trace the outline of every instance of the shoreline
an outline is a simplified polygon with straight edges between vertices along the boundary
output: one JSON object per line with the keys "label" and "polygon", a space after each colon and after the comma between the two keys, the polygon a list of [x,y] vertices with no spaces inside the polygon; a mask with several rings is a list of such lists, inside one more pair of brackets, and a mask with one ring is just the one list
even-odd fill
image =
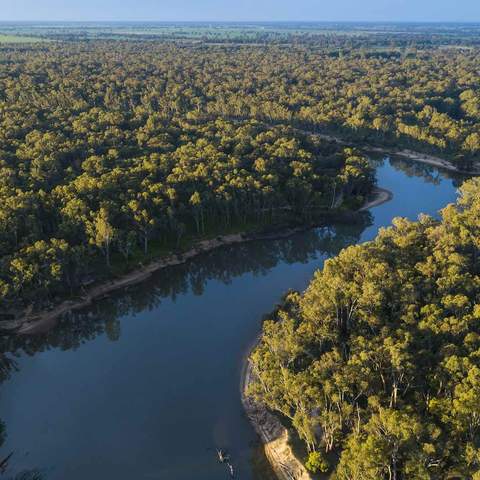
{"label": "shoreline", "polygon": [[243,408],[247,417],[260,439],[263,446],[265,455],[274,473],[279,480],[312,480],[311,476],[303,465],[293,452],[289,444],[289,432],[287,428],[283,426],[276,416],[268,411],[264,406],[255,402],[247,396],[247,390],[253,375],[254,375],[252,365],[249,359],[251,352],[257,347],[262,335],[258,335],[254,342],[247,350],[242,361],[240,384],[240,391]]}
{"label": "shoreline", "polygon": [[380,147],[368,146],[365,150],[373,152],[396,156],[403,157],[409,160],[425,164],[460,174],[476,176],[474,175],[480,175],[480,169],[476,168],[469,170],[462,170],[449,161],[437,156],[422,153],[407,149],[400,150],[392,152],[385,148]]}
{"label": "shoreline", "polygon": [[[279,480],[313,480],[311,476],[302,463],[295,455],[289,444],[289,431],[274,414],[269,412],[266,407],[253,401],[247,394],[248,387],[254,374],[252,365],[249,359],[250,355],[261,340],[261,332],[248,348],[243,358],[240,379],[240,387],[241,401],[246,415],[262,443],[264,448],[265,454],[274,472]],[[365,211],[388,202],[393,199],[393,193],[387,189],[375,187],[372,192],[372,197],[359,211]]]}
{"label": "shoreline", "polygon": [[[65,313],[87,307],[97,300],[123,288],[140,283],[148,279],[156,272],[166,268],[186,263],[189,260],[201,254],[212,251],[220,247],[260,240],[271,240],[284,238],[319,226],[319,224],[307,224],[300,226],[283,228],[282,230],[260,234],[244,232],[236,234],[229,234],[210,239],[200,241],[189,250],[180,254],[171,254],[154,261],[119,278],[92,287],[88,290],[78,299],[70,299],[62,301],[51,310],[28,314],[11,321],[5,321],[0,324],[0,332],[7,334],[13,334],[26,335],[40,333],[47,330],[54,325],[57,319]],[[356,212],[361,212],[390,200],[394,194],[383,189],[376,187],[371,191],[375,198],[368,201],[366,205]]]}
{"label": "shoreline", "polygon": [[[423,153],[405,148],[401,149],[393,147],[382,147],[377,144],[373,144],[366,142],[362,144],[360,140],[360,145],[356,148],[367,152],[380,153],[391,156],[400,156],[416,162],[422,163],[442,169],[451,171],[460,174],[476,176],[480,174],[480,158],[475,159],[478,161],[473,162],[473,168],[469,170],[464,170],[460,169],[450,161],[432,154]],[[305,134],[317,136],[328,141],[337,143],[341,145],[350,146],[354,143],[359,142],[354,140],[350,141],[343,138],[337,134],[331,133],[324,133],[299,126],[290,125],[293,129]],[[269,123],[271,127],[285,124],[281,123]]]}
{"label": "shoreline", "polygon": [[[356,148],[367,152],[380,153],[391,156],[400,156],[416,162],[422,163],[446,170],[461,174],[475,176],[480,174],[480,158],[476,158],[477,162],[472,162],[474,166],[469,170],[464,170],[460,169],[450,161],[432,154],[423,153],[405,148],[401,149],[394,147],[382,147],[377,144],[353,140],[347,140],[334,133],[323,133],[320,131],[310,130],[304,127],[286,124],[293,129],[308,135],[313,135],[326,140],[350,147],[355,143],[360,143]],[[267,123],[271,127],[281,125],[286,126],[280,122],[278,123]]]}
{"label": "shoreline", "polygon": [[[25,316],[11,322],[5,322],[0,328],[5,333],[24,335],[33,335],[47,330],[53,326],[62,314],[87,307],[97,300],[117,290],[145,281],[155,272],[165,268],[185,263],[189,260],[203,253],[209,252],[222,246],[237,244],[260,240],[271,240],[285,238],[316,227],[320,224],[306,224],[301,226],[291,227],[272,232],[263,233],[242,233],[219,236],[215,238],[201,241],[189,250],[179,255],[171,254],[151,263],[143,268],[135,270],[118,279],[92,287],[78,300],[66,300],[61,303],[51,310]],[[260,333],[249,347],[242,360],[240,388],[242,405],[247,416],[263,445],[265,454],[275,474],[279,480],[311,480],[312,478],[303,465],[295,455],[289,444],[289,432],[281,423],[276,416],[271,413],[264,407],[255,403],[247,397],[246,391],[253,375],[252,366],[249,360],[250,354],[257,345],[261,338]],[[362,212],[390,201],[393,197],[393,193],[383,188],[375,187],[366,203],[358,212]],[[9,329],[5,328],[5,323],[9,323]]]}
{"label": "shoreline", "polygon": [[[460,169],[450,161],[437,156],[408,149],[395,150],[392,148],[383,147],[367,144],[357,147],[368,152],[379,153],[386,155],[397,156],[403,157],[415,162],[426,164],[437,168],[446,170],[460,174],[476,176],[476,175],[480,175],[480,167],[478,164],[470,170],[464,170]],[[320,136],[319,137],[329,141],[334,141],[340,144],[346,145],[350,145],[351,143],[337,136],[328,134],[324,134],[317,132],[299,129],[298,130],[308,134]]]}
{"label": "shoreline", "polygon": [[360,207],[359,212],[367,211],[372,208],[377,207],[386,203],[392,200],[394,196],[392,192],[386,189],[379,187],[375,187],[372,191],[371,200],[368,200],[366,204],[361,208]]}
{"label": "shoreline", "polygon": [[[138,268],[119,278],[92,287],[84,293],[80,299],[72,300],[65,300],[49,311],[42,311],[22,317],[16,320],[4,322],[0,329],[14,334],[25,335],[38,333],[52,326],[58,317],[70,311],[77,310],[87,307],[95,301],[116,291],[142,282],[148,279],[156,272],[166,268],[186,263],[189,260],[203,253],[207,253],[220,247],[258,240],[263,240],[262,235],[242,233],[230,234],[200,241],[189,250],[180,254],[170,254],[152,262],[145,266]],[[277,234],[273,238],[279,238],[292,235],[303,230],[305,228],[293,227]],[[270,239],[267,235],[264,239]]]}
{"label": "shoreline", "polygon": [[[17,319],[0,322],[0,333],[9,334],[35,334],[52,325],[58,317],[70,311],[80,309],[88,306],[95,300],[103,297],[115,291],[141,282],[147,279],[155,272],[171,266],[182,264],[199,254],[208,252],[222,246],[251,241],[283,238],[319,225],[305,225],[301,227],[286,228],[283,232],[276,232],[265,235],[245,232],[234,234],[219,236],[214,239],[200,241],[188,251],[179,255],[171,254],[154,261],[125,275],[120,278],[94,286],[85,292],[80,299],[63,301],[51,310],[38,312],[34,314],[27,314]],[[430,165],[442,169],[461,174],[480,175],[480,169],[476,168],[470,171],[463,171],[450,162],[439,157],[408,150],[393,151],[386,148],[369,145],[364,145],[358,148],[368,151],[388,155],[405,157],[409,160]],[[376,186],[372,191],[374,198],[368,201],[358,212],[363,212],[387,202],[393,197],[393,193]],[[305,133],[318,136],[325,139],[343,144],[348,144],[339,137],[306,130],[296,129]]]}

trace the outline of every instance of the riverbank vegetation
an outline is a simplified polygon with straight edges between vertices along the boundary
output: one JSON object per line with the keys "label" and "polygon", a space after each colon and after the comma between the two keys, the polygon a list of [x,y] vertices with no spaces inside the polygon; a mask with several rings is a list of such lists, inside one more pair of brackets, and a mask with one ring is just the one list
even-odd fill
{"label": "riverbank vegetation", "polygon": [[480,478],[480,425],[479,421],[480,363],[480,179],[466,181],[461,188],[457,204],[445,207],[439,221],[424,215],[416,223],[400,218],[393,221],[393,226],[382,230],[374,241],[345,249],[335,258],[327,260],[322,271],[317,272],[305,294],[291,293],[286,298],[285,304],[265,323],[261,342],[250,357],[256,377],[249,391],[254,397],[289,420],[311,452],[307,463],[313,470],[333,472],[336,479],[345,480]]}
{"label": "riverbank vegetation", "polygon": [[463,170],[471,167],[480,149],[478,72],[480,59],[472,36],[469,48],[445,49],[428,34],[406,48],[404,33],[392,36],[395,45],[383,50],[376,36],[338,35],[299,35],[288,33],[288,40],[244,44],[166,41],[82,40],[77,35],[61,42],[0,46],[0,300],[7,310],[19,304],[45,307],[63,293],[78,293],[82,285],[107,277],[120,266],[148,261],[154,253],[175,249],[184,239],[222,233],[238,225],[267,223],[281,211],[298,220],[316,210],[359,207],[374,185],[372,169],[358,152],[311,134],[316,131],[335,133],[350,141],[413,148],[447,157]]}
{"label": "riverbank vegetation", "polygon": [[[334,208],[342,203],[354,209],[361,205],[374,184],[373,168],[357,152],[286,126],[268,126],[256,120],[236,121],[217,119],[199,122],[192,118],[182,92],[189,81],[169,61],[164,64],[159,51],[129,51],[119,62],[104,47],[77,46],[67,55],[59,49],[3,51],[7,61],[2,64],[2,127],[0,135],[0,254],[0,299],[3,306],[29,305],[46,306],[59,293],[76,292],[80,286],[97,279],[98,273],[128,262],[135,256],[137,263],[149,257],[152,242],[157,250],[175,249],[187,235],[202,236],[229,230],[236,224],[267,223],[281,211],[296,219],[308,218],[310,212]],[[73,62],[69,56],[76,51],[80,56]],[[110,68],[116,69],[118,76],[107,74]],[[135,60],[137,53],[146,57]],[[97,55],[104,56],[105,66]],[[198,89],[191,84],[189,92]]]}
{"label": "riverbank vegetation", "polygon": [[[99,268],[112,268],[112,255],[125,264],[140,248],[143,256],[148,255],[151,240],[175,248],[190,230],[202,237],[212,224],[221,232],[237,222],[258,222],[270,219],[281,209],[301,218],[308,218],[308,210],[330,209],[342,197],[359,206],[369,193],[374,181],[373,170],[364,159],[351,150],[298,133],[286,127],[267,128],[256,122],[233,123],[218,121],[202,125],[164,125],[157,130],[154,117],[138,129],[118,129],[115,134],[128,137],[123,146],[95,134],[77,124],[73,128],[80,128],[73,137],[60,131],[43,133],[37,130],[28,133],[9,163],[4,163],[4,203],[0,209],[2,261],[1,291],[3,300],[14,302],[20,299],[25,304],[47,299],[55,292],[75,289]],[[78,148],[83,141],[86,148]]]}

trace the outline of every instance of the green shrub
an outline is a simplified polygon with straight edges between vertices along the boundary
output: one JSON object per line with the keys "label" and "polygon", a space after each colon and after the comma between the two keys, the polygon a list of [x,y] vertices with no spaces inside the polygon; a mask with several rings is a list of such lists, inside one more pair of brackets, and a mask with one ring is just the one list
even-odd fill
{"label": "green shrub", "polygon": [[312,473],[316,473],[320,472],[324,473],[328,471],[330,467],[328,462],[323,453],[319,451],[315,451],[310,453],[305,464],[305,468]]}

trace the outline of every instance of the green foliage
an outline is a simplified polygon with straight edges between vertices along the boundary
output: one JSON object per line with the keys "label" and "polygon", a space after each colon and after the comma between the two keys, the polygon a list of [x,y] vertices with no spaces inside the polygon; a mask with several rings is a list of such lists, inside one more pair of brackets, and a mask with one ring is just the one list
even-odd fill
{"label": "green foliage", "polygon": [[457,204],[444,208],[440,222],[424,215],[416,222],[396,218],[391,228],[381,230],[375,241],[345,249],[337,257],[327,261],[322,271],[318,271],[304,295],[291,294],[274,319],[265,323],[262,341],[251,357],[257,377],[249,392],[269,407],[288,417],[310,450],[338,451],[340,458],[334,477],[343,480],[410,478],[421,479],[441,479],[456,475],[462,478],[474,478],[480,467],[480,321],[480,178],[466,182],[460,190]]}
{"label": "green foliage", "polygon": [[[374,172],[358,152],[310,133],[323,130],[343,135],[348,141],[410,147],[447,156],[466,169],[477,158],[479,129],[478,50],[425,48],[407,56],[355,50],[359,46],[378,48],[377,38],[327,37],[304,38],[286,49],[273,42],[248,46],[167,42],[79,41],[75,41],[0,48],[0,300],[8,304],[34,300],[31,270],[45,270],[44,265],[11,267],[22,260],[20,252],[40,241],[62,240],[68,244],[60,282],[42,275],[41,300],[47,302],[57,293],[78,291],[82,284],[118,258],[127,261],[149,258],[151,243],[166,251],[194,235],[204,235],[209,224],[228,229],[234,224],[273,222],[278,212],[287,211],[297,219],[308,217],[315,210],[341,206],[353,209],[359,207],[373,186]],[[424,47],[435,39],[421,36]]]}
{"label": "green foliage", "polygon": [[[351,151],[343,151],[343,147],[288,127],[271,127],[255,121],[244,122],[210,121],[203,125],[183,124],[178,119],[167,123],[152,113],[132,121],[119,132],[109,123],[120,121],[119,112],[93,108],[88,110],[97,120],[102,116],[107,123],[104,127],[93,121],[83,124],[82,113],[71,118],[75,141],[70,143],[66,133],[34,130],[26,134],[23,142],[17,138],[18,147],[4,164],[4,176],[0,183],[0,222],[3,228],[0,232],[0,293],[4,302],[46,301],[54,293],[76,289],[101,266],[96,257],[103,254],[107,268],[118,253],[128,262],[140,249],[147,258],[150,240],[175,248],[186,234],[204,235],[206,225],[217,224],[219,232],[230,229],[230,225],[271,221],[279,211],[291,211],[299,218],[308,216],[311,211],[329,209],[336,198],[365,197],[374,183],[373,169],[358,156],[355,173],[351,172]],[[57,258],[46,246],[53,242],[61,242],[62,259]],[[116,136],[116,148],[112,148],[110,135]],[[11,148],[12,141],[4,138],[5,147]],[[163,134],[164,143],[157,144]],[[19,173],[10,175],[16,168]]]}
{"label": "green foliage", "polygon": [[308,457],[305,463],[307,470],[313,473],[327,473],[330,467],[328,462],[324,454],[320,451],[314,451],[309,453]]}

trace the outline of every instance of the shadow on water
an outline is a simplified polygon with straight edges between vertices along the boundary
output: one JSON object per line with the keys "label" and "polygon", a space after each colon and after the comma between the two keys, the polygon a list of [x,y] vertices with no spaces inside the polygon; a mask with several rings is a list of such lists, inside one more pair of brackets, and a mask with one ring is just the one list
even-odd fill
{"label": "shadow on water", "polygon": [[[145,283],[140,283],[114,293],[108,297],[94,303],[91,307],[66,314],[53,329],[45,333],[32,336],[11,336],[0,338],[0,348],[2,352],[14,353],[20,350],[29,355],[51,348],[66,350],[76,349],[86,341],[93,340],[96,336],[104,334],[112,341],[119,340],[121,333],[119,318],[129,315],[133,315],[158,308],[163,300],[168,298],[175,302],[178,296],[190,293],[201,296],[208,281],[214,279],[229,285],[235,277],[250,273],[256,276],[267,276],[269,272],[281,262],[288,264],[309,262],[321,256],[329,257],[335,255],[347,246],[357,243],[364,229],[371,224],[371,214],[358,215],[356,224],[319,228],[277,240],[264,240],[223,247],[195,258],[187,263],[168,268],[158,272]],[[14,361],[5,357],[3,368],[8,371],[15,365]]]}
{"label": "shadow on water", "polygon": [[[13,476],[7,476],[6,473],[8,469],[10,460],[13,458],[14,453],[13,451],[8,453],[4,451],[0,456],[0,478],[7,480],[45,480],[45,478],[39,470],[28,470],[20,471]],[[18,370],[16,359],[1,352],[0,357],[0,383],[10,378],[11,375]],[[4,423],[0,421],[0,447],[4,444],[6,437],[6,427]]]}
{"label": "shadow on water", "polygon": [[[117,342],[122,336],[122,319],[157,310],[167,300],[174,303],[178,298],[187,294],[199,297],[204,294],[206,284],[212,280],[228,285],[245,274],[266,278],[270,272],[280,264],[306,264],[320,258],[330,257],[349,245],[357,243],[362,233],[373,222],[370,213],[361,213],[352,224],[321,227],[278,240],[261,240],[234,246],[226,246],[195,258],[185,264],[159,271],[147,282],[132,286],[94,303],[92,307],[65,315],[54,328],[47,332],[32,336],[0,337],[0,348],[3,353],[0,358],[0,381],[6,381],[18,367],[16,357],[32,356],[50,350],[73,351],[103,335],[113,342]],[[252,479],[274,479],[261,445],[251,445],[250,466]],[[36,470],[20,472],[14,471],[8,480],[46,480],[50,475]]]}
{"label": "shadow on water", "polygon": [[243,414],[238,391],[240,364],[246,349],[258,333],[260,319],[288,288],[302,289],[325,258],[331,257],[347,246],[373,238],[380,227],[388,225],[394,216],[400,215],[415,219],[420,212],[433,213],[455,199],[455,191],[464,179],[430,166],[394,158],[388,161],[375,160],[380,186],[394,191],[393,201],[358,217],[358,222],[314,229],[282,239],[259,241],[221,248],[193,259],[189,262],[159,272],[148,280],[96,302],[89,308],[66,315],[51,331],[33,336],[0,338],[1,414],[11,431],[0,451],[0,460],[15,451],[4,477],[9,480],[134,478],[190,480],[194,471],[196,480],[220,480],[229,476],[215,457],[215,448],[228,448],[242,480],[272,479],[262,448]]}
{"label": "shadow on water", "polygon": [[402,172],[410,178],[420,178],[424,180],[424,182],[438,186],[446,179],[450,179],[454,187],[456,188],[460,187],[463,182],[468,176],[456,173],[446,170],[440,170],[437,168],[430,165],[418,162],[414,162],[404,159],[401,157],[392,157],[390,160],[391,165],[398,171]]}

